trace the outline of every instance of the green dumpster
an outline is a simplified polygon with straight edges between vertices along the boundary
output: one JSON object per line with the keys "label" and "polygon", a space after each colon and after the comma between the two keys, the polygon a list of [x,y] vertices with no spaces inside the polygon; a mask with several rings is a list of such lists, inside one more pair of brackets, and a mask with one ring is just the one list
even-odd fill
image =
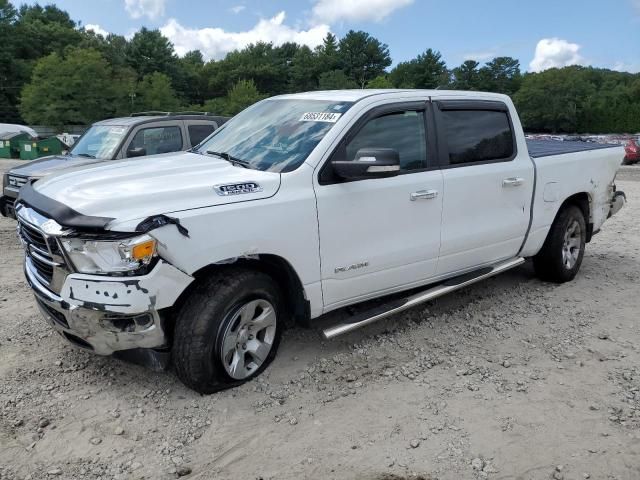
{"label": "green dumpster", "polygon": [[61,141],[55,136],[37,141],[38,156],[58,155],[62,153],[64,147]]}
{"label": "green dumpster", "polygon": [[19,142],[20,146],[20,152],[19,157],[23,160],[31,160],[38,159],[39,155],[37,146],[38,144],[36,140],[23,140]]}
{"label": "green dumpster", "polygon": [[20,154],[20,141],[30,141],[31,139],[30,135],[24,132],[6,132],[1,134],[0,135],[0,158],[19,158]]}

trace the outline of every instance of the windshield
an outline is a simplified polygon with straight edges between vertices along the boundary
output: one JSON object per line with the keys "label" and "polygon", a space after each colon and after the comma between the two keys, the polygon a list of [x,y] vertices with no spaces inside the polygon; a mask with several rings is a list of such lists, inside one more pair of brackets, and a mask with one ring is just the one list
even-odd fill
{"label": "windshield", "polygon": [[121,126],[105,125],[95,125],[90,128],[74,145],[70,153],[75,156],[83,156],[91,158],[104,159],[112,159],[118,146],[127,132],[126,128]]}
{"label": "windshield", "polygon": [[197,148],[197,152],[203,154],[220,154],[224,157],[236,160],[249,168],[280,173],[291,171],[300,166],[325,135],[340,117],[353,103],[315,100],[281,99],[270,99],[256,104],[240,113],[218,130],[206,141]]}

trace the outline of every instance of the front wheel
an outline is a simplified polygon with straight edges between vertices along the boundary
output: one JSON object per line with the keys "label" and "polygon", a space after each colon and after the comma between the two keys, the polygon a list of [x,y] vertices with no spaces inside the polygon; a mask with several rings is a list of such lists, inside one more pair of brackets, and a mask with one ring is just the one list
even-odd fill
{"label": "front wheel", "polygon": [[280,292],[274,281],[265,273],[244,269],[225,269],[221,274],[215,275],[198,285],[186,300],[177,318],[173,350],[174,363],[177,375],[184,384],[201,393],[207,394],[242,384],[260,374],[275,357],[281,335],[283,305]]}
{"label": "front wheel", "polygon": [[580,268],[584,255],[586,240],[586,223],[582,210],[571,204],[562,210],[557,216],[553,223],[546,240],[540,252],[533,258],[535,271],[541,279],[558,283],[563,283],[574,279]]}

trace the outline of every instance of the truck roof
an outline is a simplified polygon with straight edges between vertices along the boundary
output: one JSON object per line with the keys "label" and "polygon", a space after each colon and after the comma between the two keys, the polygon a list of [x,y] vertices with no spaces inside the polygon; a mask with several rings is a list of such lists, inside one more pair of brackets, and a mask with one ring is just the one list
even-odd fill
{"label": "truck roof", "polygon": [[229,117],[210,115],[186,115],[142,115],[107,119],[96,122],[92,125],[119,126],[129,126],[143,124],[148,122],[164,120],[168,121],[175,120],[203,120],[214,121],[220,124],[224,123]]}
{"label": "truck roof", "polygon": [[504,97],[504,95],[494,93],[473,91],[452,90],[406,89],[348,89],[346,90],[337,90],[315,91],[300,93],[280,95],[272,98],[287,99],[314,100],[323,100],[352,102],[356,102],[365,98],[373,96],[396,96],[402,93],[421,93],[427,96],[435,97],[444,96],[458,96],[466,98],[479,98],[494,99]]}

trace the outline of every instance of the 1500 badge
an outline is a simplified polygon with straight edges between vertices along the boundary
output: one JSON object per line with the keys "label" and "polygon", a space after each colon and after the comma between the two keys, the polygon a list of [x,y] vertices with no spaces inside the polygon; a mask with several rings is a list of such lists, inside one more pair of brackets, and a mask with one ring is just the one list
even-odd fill
{"label": "1500 badge", "polygon": [[255,182],[243,182],[245,183],[229,184],[214,186],[215,191],[218,195],[225,196],[254,193],[259,192],[263,190],[261,186]]}

